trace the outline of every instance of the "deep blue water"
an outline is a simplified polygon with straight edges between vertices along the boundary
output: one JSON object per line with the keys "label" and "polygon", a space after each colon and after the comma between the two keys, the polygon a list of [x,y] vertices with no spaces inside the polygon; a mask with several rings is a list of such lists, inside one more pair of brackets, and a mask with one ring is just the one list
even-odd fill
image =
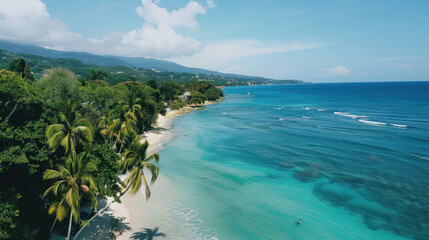
{"label": "deep blue water", "polygon": [[[398,82],[394,83],[356,83],[233,87],[225,89],[226,97],[222,102],[191,113],[175,120],[174,132],[176,137],[161,153],[161,171],[173,181],[181,196],[177,200],[181,207],[193,210],[193,217],[185,220],[198,239],[428,239],[429,233],[429,82]],[[301,218],[301,225],[294,224]]]}

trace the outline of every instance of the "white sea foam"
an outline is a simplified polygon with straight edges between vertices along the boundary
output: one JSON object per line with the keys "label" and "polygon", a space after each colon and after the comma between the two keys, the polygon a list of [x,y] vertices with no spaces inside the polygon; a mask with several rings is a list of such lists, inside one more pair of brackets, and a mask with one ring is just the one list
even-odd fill
{"label": "white sea foam", "polygon": [[284,118],[279,118],[280,121],[284,121]]}
{"label": "white sea foam", "polygon": [[345,114],[347,115],[342,115],[344,116],[352,118],[365,118],[369,116],[362,116],[350,114]]}
{"label": "white sea foam", "polygon": [[223,115],[227,115],[227,113],[223,112],[222,113]]}
{"label": "white sea foam", "polygon": [[363,119],[359,119],[359,121],[366,124],[379,126],[384,125],[388,124],[387,123],[372,121],[365,120]]}
{"label": "white sea foam", "polygon": [[211,227],[206,223],[199,218],[199,213],[195,210],[188,208],[184,208],[180,203],[176,202],[172,204],[173,210],[183,221],[184,226],[188,230],[190,234],[192,239],[217,240],[218,238],[218,234],[216,229]]}
{"label": "white sea foam", "polygon": [[346,117],[355,118],[353,119],[358,118],[365,118],[369,116],[357,115],[356,115],[346,112],[334,112],[334,114]]}
{"label": "white sea foam", "polygon": [[276,109],[281,110],[283,108],[278,108]]}
{"label": "white sea foam", "polygon": [[318,109],[318,111],[326,111],[328,109]]}
{"label": "white sea foam", "polygon": [[302,117],[302,118],[309,119],[311,119],[313,117],[303,116]]}
{"label": "white sea foam", "polygon": [[352,113],[344,112],[334,112],[334,114],[342,116],[349,115]]}
{"label": "white sea foam", "polygon": [[425,157],[414,154],[409,154],[412,156],[425,160],[429,161],[429,157]]}
{"label": "white sea foam", "polygon": [[407,128],[408,126],[407,125],[395,124],[389,124],[392,126],[400,128]]}
{"label": "white sea foam", "polygon": [[310,108],[308,107],[306,107],[305,110],[310,110]]}

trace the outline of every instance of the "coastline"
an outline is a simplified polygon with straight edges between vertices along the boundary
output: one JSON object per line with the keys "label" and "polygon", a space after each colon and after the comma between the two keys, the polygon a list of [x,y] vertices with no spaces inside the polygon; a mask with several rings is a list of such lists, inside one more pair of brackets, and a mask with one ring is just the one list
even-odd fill
{"label": "coastline", "polygon": [[[151,198],[146,202],[143,187],[136,195],[125,194],[122,198],[122,203],[113,203],[107,209],[91,222],[90,226],[86,227],[80,234],[78,239],[104,239],[108,238],[124,240],[129,239],[150,239],[156,236],[165,237],[166,235],[170,239],[189,239],[190,234],[186,229],[185,225],[176,212],[177,204],[171,198],[176,195],[175,189],[171,181],[163,174],[161,170],[156,182],[151,187]],[[195,110],[201,109],[206,105],[217,103],[207,101],[202,107],[185,107],[178,110],[170,110],[165,116],[159,115],[156,123],[153,129],[144,133],[142,141],[146,140],[150,143],[147,153],[149,155],[164,148],[163,144],[172,140],[175,136],[168,130],[171,129],[175,118],[181,115],[187,114]],[[109,198],[100,202],[98,210],[103,208],[114,199]],[[64,238],[53,234],[51,239],[62,239]],[[121,179],[127,177],[122,174]]]}

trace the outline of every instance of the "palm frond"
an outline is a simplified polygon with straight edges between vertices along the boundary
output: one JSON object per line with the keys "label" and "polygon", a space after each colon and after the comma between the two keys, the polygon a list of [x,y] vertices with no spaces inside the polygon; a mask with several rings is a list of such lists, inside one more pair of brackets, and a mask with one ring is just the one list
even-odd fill
{"label": "palm frond", "polygon": [[97,208],[98,204],[97,198],[95,193],[91,190],[89,190],[89,196],[91,201],[93,205],[93,208]]}
{"label": "palm frond", "polygon": [[81,177],[82,183],[85,184],[89,185],[89,189],[94,192],[94,193],[98,191],[94,178],[90,175],[86,175]]}
{"label": "palm frond", "polygon": [[49,137],[48,138],[48,142],[47,140],[48,147],[54,151],[56,150],[58,146],[64,138],[65,137],[64,132],[60,132],[62,131],[58,132],[57,132]]}
{"label": "palm frond", "polygon": [[134,104],[133,107],[136,111],[137,110],[141,111],[142,110],[142,106],[139,104]]}
{"label": "palm frond", "polygon": [[61,141],[60,143],[62,147],[63,146],[65,150],[65,152],[69,152],[69,147],[70,149],[72,142],[71,144],[71,139],[69,134],[67,134]]}
{"label": "palm frond", "polygon": [[140,188],[142,183],[141,180],[141,170],[139,167],[135,167],[127,177],[124,182],[127,185],[131,184],[130,194],[136,194]]}
{"label": "palm frond", "polygon": [[65,205],[63,201],[61,202],[57,205],[57,206],[55,210],[58,221],[62,221],[67,217],[69,212],[69,207],[68,209],[66,205]]}
{"label": "palm frond", "polygon": [[83,126],[87,127],[91,129],[93,128],[93,125],[90,119],[86,118],[82,118],[76,121],[76,125]]}
{"label": "palm frond", "polygon": [[46,129],[46,130],[45,134],[47,138],[51,138],[54,134],[60,132],[65,131],[65,126],[62,124],[51,124],[53,125],[49,125]]}
{"label": "palm frond", "polygon": [[159,162],[160,158],[158,153],[154,153],[152,154],[143,161],[148,162],[149,162],[153,159],[155,159],[156,162]]}
{"label": "palm frond", "polygon": [[84,136],[85,138],[88,142],[92,142],[93,140],[93,135],[94,135],[92,130],[88,127],[84,126],[77,126],[72,129],[72,131],[73,133]]}
{"label": "palm frond", "polygon": [[79,217],[80,208],[79,207],[79,199],[78,190],[77,192],[74,188],[70,188],[67,192],[64,197],[64,199],[66,202],[70,207],[73,212],[74,216],[73,217],[76,223],[78,221]]}
{"label": "palm frond", "polygon": [[84,172],[89,173],[94,172],[98,170],[97,167],[97,165],[93,162],[92,161],[88,162],[84,167],[85,172],[84,170]]}
{"label": "palm frond", "polygon": [[72,154],[72,159],[71,164],[72,168],[71,169],[73,173],[73,175],[78,175],[82,165],[82,157],[83,157],[82,155],[78,157],[79,156],[73,155]]}
{"label": "palm frond", "polygon": [[69,170],[63,166],[59,166],[58,169],[60,171],[61,175],[62,178],[66,178],[67,176],[71,176],[71,174]]}
{"label": "palm frond", "polygon": [[67,182],[64,180],[60,180],[58,181],[57,181],[50,187],[45,191],[42,197],[43,198],[45,198],[49,192],[53,192],[53,193],[56,197],[58,193],[58,188],[59,188],[61,184]]}
{"label": "palm frond", "polygon": [[51,179],[60,178],[62,175],[63,174],[59,171],[54,170],[50,169],[47,169],[43,174],[43,180],[47,180]]}
{"label": "palm frond", "polygon": [[78,221],[80,218],[80,209],[79,198],[79,194],[74,191],[73,190],[73,194],[71,195],[73,206],[72,204],[73,214],[73,218],[75,222],[79,222]]}
{"label": "palm frond", "polygon": [[150,189],[144,174],[143,173],[142,177],[144,181],[145,185],[146,201],[146,202],[150,199],[151,193]]}
{"label": "palm frond", "polygon": [[50,206],[48,210],[48,214],[50,214],[50,215],[54,213],[57,209],[58,205],[58,202],[53,202]]}
{"label": "palm frond", "polygon": [[143,166],[148,169],[149,169],[152,175],[151,180],[151,184],[153,184],[156,180],[159,174],[159,168],[155,165],[154,164],[145,162],[144,164],[143,162]]}
{"label": "palm frond", "polygon": [[120,119],[115,119],[111,125],[109,127],[107,131],[109,134],[118,133],[120,131],[122,123]]}

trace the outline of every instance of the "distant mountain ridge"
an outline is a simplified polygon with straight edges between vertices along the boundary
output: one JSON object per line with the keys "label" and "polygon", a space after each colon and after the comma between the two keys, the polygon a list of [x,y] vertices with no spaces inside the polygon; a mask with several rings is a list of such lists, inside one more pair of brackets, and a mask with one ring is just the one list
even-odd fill
{"label": "distant mountain ridge", "polygon": [[6,50],[13,53],[20,53],[37,55],[45,57],[66,58],[72,58],[80,61],[86,64],[90,64],[104,66],[113,66],[120,65],[130,67],[135,67],[149,69],[155,69],[161,71],[181,72],[198,74],[196,73],[204,74],[223,75],[227,76],[229,74],[224,74],[219,72],[196,68],[189,68],[176,63],[167,61],[150,58],[140,57],[130,57],[108,56],[102,56],[83,52],[61,51],[49,49],[33,45],[19,44],[6,41],[0,39],[0,49]]}
{"label": "distant mountain ridge", "polygon": [[[102,56],[83,52],[61,51],[45,48],[33,45],[21,44],[0,40],[0,49],[2,49],[14,53],[31,54],[45,57],[62,58],[70,58],[78,60],[85,64],[104,66],[124,66],[133,68],[134,67],[148,69],[154,69],[160,71],[164,71],[182,73],[203,74],[227,77],[242,78],[252,78],[269,79],[269,78],[249,76],[237,74],[231,74],[197,68],[189,68],[173,62],[143,57],[130,57],[108,56]],[[295,80],[299,83],[303,81]],[[296,81],[294,80],[284,80],[287,81]]]}

